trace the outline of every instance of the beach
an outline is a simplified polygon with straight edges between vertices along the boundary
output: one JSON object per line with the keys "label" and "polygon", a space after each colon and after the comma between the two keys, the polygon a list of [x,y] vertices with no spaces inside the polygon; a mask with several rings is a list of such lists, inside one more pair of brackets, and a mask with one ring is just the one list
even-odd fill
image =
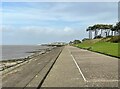
{"label": "beach", "polygon": [[20,65],[27,61],[28,61],[34,57],[39,55],[44,54],[52,50],[54,47],[47,46],[33,45],[3,45],[2,48],[2,59],[0,61],[0,71],[2,71],[9,68],[13,67],[17,65]]}

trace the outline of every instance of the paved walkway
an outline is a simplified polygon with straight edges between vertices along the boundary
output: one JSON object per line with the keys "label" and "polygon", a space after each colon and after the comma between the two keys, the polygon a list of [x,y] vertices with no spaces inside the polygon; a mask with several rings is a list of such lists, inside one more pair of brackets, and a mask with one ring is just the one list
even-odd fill
{"label": "paved walkway", "polygon": [[62,48],[55,48],[53,49],[48,53],[44,53],[46,54],[39,55],[33,58],[24,65],[21,66],[2,76],[2,87],[5,87],[2,89],[6,89],[6,87],[8,87],[7,89],[10,87],[12,88],[10,89],[17,89],[15,88],[22,89],[26,87],[36,87],[36,89],[44,78],[47,73],[54,62],[59,54],[61,52]]}
{"label": "paved walkway", "polygon": [[42,85],[42,87],[118,87],[118,59],[116,58],[111,57],[96,53],[85,50],[70,46],[66,46],[57,60],[52,69],[46,78]]}

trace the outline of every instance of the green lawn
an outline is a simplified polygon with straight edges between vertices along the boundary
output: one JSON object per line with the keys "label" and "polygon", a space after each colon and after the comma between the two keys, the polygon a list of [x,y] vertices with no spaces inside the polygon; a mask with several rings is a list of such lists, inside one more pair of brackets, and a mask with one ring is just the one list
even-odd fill
{"label": "green lawn", "polygon": [[98,42],[94,43],[94,42],[87,41],[85,42],[84,42],[80,44],[75,44],[74,46],[86,49],[93,51],[94,51],[106,54],[113,56],[120,57],[120,55],[118,55],[118,44],[120,47],[120,43],[116,43],[106,42]]}

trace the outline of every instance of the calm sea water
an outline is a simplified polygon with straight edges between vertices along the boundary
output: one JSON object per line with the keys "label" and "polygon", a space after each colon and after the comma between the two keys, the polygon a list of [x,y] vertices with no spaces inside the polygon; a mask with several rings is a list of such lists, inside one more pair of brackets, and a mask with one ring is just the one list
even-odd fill
{"label": "calm sea water", "polygon": [[45,49],[50,47],[45,46],[35,45],[2,45],[2,59],[0,59],[1,60],[13,59],[17,58],[15,59],[19,58],[23,58],[28,56],[32,54],[33,53],[28,53],[30,52],[38,50],[40,50]]}

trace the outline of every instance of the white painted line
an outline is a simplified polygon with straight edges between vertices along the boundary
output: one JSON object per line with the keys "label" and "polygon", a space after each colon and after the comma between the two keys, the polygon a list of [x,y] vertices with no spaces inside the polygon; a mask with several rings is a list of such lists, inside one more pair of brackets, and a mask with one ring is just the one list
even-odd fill
{"label": "white painted line", "polygon": [[87,81],[80,68],[77,63],[75,59],[69,50],[68,48],[69,53],[70,53],[73,60],[77,67],[79,71],[82,76],[82,77],[86,83]]}
{"label": "white painted line", "polygon": [[98,80],[93,79],[86,82],[119,82],[119,80],[100,80],[96,79]]}
{"label": "white painted line", "polygon": [[80,67],[79,67],[77,62],[76,61],[74,57],[71,53],[69,49],[68,48],[68,52],[72,55],[71,56],[77,67],[79,71],[82,76],[82,78],[83,78],[85,82],[119,82],[120,80],[102,80],[96,79],[86,80],[86,79],[82,72]]}
{"label": "white painted line", "polygon": [[73,60],[75,63],[79,71],[83,78],[86,83],[87,81],[81,70],[76,61],[72,54],[71,53],[71,58],[72,56]]}

